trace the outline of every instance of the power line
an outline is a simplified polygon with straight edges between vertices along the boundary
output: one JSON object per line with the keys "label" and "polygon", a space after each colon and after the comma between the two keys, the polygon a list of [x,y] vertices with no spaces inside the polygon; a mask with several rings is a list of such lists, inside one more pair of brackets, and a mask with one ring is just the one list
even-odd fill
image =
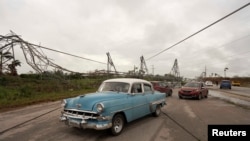
{"label": "power line", "polygon": [[232,15],[246,7],[250,5],[250,3],[248,3],[243,6],[232,12],[216,21],[209,25],[203,28],[187,37],[171,46],[163,50],[147,59],[145,60],[149,60],[168,50],[183,42],[188,39],[201,32],[212,26],[221,21]]}
{"label": "power line", "polygon": [[[245,56],[245,57],[241,55],[245,54],[243,55],[250,53],[250,50],[249,50],[247,51],[246,51],[236,54],[228,56],[227,56],[221,59],[229,59],[227,58],[231,59],[236,56],[240,56],[242,58],[248,57],[249,56]],[[211,64],[215,65],[216,64],[221,64],[224,62],[209,62],[211,63],[206,63],[206,65],[209,64],[207,65]],[[192,67],[195,66],[199,66],[203,64],[204,66],[204,62],[201,63],[193,64]],[[184,68],[189,66],[184,66],[186,65],[182,66]]]}
{"label": "power line", "polygon": [[108,64],[103,62],[102,62],[90,59],[86,58],[71,54],[56,50],[48,48],[38,45],[36,45],[32,44],[32,45],[45,49],[56,52],[67,55],[74,57],[75,57],[86,60],[94,62],[104,64]]}
{"label": "power line", "polygon": [[[239,41],[243,39],[248,38],[250,37],[250,33],[249,35],[244,36],[236,39],[236,40],[231,41],[221,45],[212,47],[209,49],[216,49],[228,47],[225,45],[231,45],[231,44]],[[201,54],[198,52],[206,51],[208,50],[202,49],[199,50],[195,50],[197,51],[192,52],[192,54]],[[190,61],[187,59],[193,58],[193,56],[185,56],[181,58],[183,60],[184,57],[186,61]],[[233,45],[232,47],[234,47]]]}
{"label": "power line", "polygon": [[[64,52],[49,48],[41,46],[42,45],[38,45],[31,43],[30,43],[26,41],[23,40],[21,41],[27,44],[35,46],[41,48],[52,51],[63,54],[78,58],[94,62],[102,64],[108,64],[106,63],[90,59],[75,55]],[[5,36],[0,35],[1,38],[8,38],[13,36],[11,36],[5,37]],[[17,42],[21,42],[19,40],[15,39],[12,38],[12,40],[13,40]],[[16,37],[15,35],[14,37]]]}

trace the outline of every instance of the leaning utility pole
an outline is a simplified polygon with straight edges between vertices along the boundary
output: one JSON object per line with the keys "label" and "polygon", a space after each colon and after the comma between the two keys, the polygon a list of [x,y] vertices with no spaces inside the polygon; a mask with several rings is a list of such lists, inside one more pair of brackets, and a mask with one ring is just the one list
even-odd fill
{"label": "leaning utility pole", "polygon": [[172,74],[177,78],[181,77],[180,76],[180,73],[178,65],[178,63],[177,59],[175,59],[174,64],[172,68],[171,73]]}
{"label": "leaning utility pole", "polygon": [[41,74],[42,73],[48,70],[48,67],[51,67],[56,69],[75,73],[74,71],[71,71],[58,65],[53,62],[43,53],[41,49],[44,48],[39,45],[36,45],[23,40],[22,38],[13,32],[11,30],[11,33],[5,36],[0,35],[0,52],[4,52],[4,51],[8,52],[12,49],[13,59],[15,59],[14,48],[15,47],[20,47],[23,53],[27,64],[35,70],[36,72]]}
{"label": "leaning utility pole", "polygon": [[180,81],[180,73],[177,59],[175,59],[174,64],[171,70],[170,74],[172,74],[174,76],[176,83],[180,83],[181,79]]}
{"label": "leaning utility pole", "polygon": [[112,60],[109,52],[106,53],[108,58],[107,65],[107,74],[109,75],[111,71],[111,67],[113,67],[115,71],[116,74],[117,72],[117,71],[114,64]]}
{"label": "leaning utility pole", "polygon": [[140,75],[144,75],[146,72],[148,75],[148,70],[145,60],[143,56],[141,56],[140,59],[141,63],[140,61],[140,68],[139,73]]}

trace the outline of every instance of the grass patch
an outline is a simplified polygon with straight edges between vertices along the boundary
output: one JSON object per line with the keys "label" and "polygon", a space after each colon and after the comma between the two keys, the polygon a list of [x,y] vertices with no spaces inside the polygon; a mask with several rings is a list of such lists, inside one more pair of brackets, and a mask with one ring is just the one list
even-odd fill
{"label": "grass patch", "polygon": [[[96,91],[95,89],[89,89],[87,90],[70,91],[58,92],[46,93],[40,94],[36,94],[34,95],[28,91],[28,92],[20,95],[16,94],[9,94],[6,96],[2,96],[2,94],[1,93],[0,106],[0,110],[2,110],[8,108],[12,108],[25,106],[43,102],[55,101],[60,100],[66,98],[77,96],[81,94],[84,94]],[[24,91],[26,92],[26,90]]]}
{"label": "grass patch", "polygon": [[52,79],[42,80],[31,78],[11,77],[7,76],[9,77],[0,77],[1,82],[0,85],[0,111],[5,111],[4,109],[14,108],[44,102],[61,100],[62,99],[77,96],[81,94],[84,94],[96,91],[103,80],[104,79],[87,79],[65,80],[60,80]]}

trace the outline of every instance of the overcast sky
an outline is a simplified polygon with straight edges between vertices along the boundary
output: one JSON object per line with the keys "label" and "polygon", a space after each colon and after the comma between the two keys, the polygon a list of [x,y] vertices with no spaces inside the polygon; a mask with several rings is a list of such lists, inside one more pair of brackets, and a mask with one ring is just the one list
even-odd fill
{"label": "overcast sky", "polygon": [[[249,0],[0,0],[0,35],[5,35],[9,34],[11,30],[22,37],[25,41],[86,58],[102,62],[107,62],[107,58],[106,53],[109,52],[117,70],[122,72],[126,72],[140,65],[140,56],[144,55],[149,72],[162,75],[170,72],[174,64],[174,60],[177,58],[181,76],[191,78],[199,76],[204,72],[206,66],[207,76],[214,72],[224,77],[224,67],[228,68],[226,75],[230,77],[237,76],[250,76],[250,5],[229,17],[180,44],[150,59],[149,58],[214,22],[237,9],[250,2]],[[53,52],[47,50],[43,50],[47,57],[52,59],[54,63],[73,71],[80,72],[85,72],[92,71],[96,69],[107,69],[106,65],[77,58]],[[22,66],[17,68],[19,73],[26,73],[33,70],[25,62],[23,55],[20,49],[16,47],[16,58],[22,62]]]}

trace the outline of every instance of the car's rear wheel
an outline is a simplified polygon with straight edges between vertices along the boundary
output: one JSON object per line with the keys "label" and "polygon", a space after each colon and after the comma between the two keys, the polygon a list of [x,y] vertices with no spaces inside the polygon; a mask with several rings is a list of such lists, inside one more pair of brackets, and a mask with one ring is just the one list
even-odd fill
{"label": "car's rear wheel", "polygon": [[169,91],[168,96],[172,96],[172,91]]}
{"label": "car's rear wheel", "polygon": [[154,113],[152,114],[156,117],[160,116],[161,112],[161,105],[157,105]]}
{"label": "car's rear wheel", "polygon": [[208,98],[208,95],[209,91],[207,91],[206,95],[203,97]]}
{"label": "car's rear wheel", "polygon": [[203,97],[206,98],[208,97],[208,94],[207,94]]}
{"label": "car's rear wheel", "polygon": [[117,114],[113,117],[112,122],[111,133],[116,136],[117,135],[119,135],[122,131],[124,127],[125,122],[124,117],[122,114]]}
{"label": "car's rear wheel", "polygon": [[202,98],[202,94],[199,94],[197,98],[199,100],[203,99]]}

